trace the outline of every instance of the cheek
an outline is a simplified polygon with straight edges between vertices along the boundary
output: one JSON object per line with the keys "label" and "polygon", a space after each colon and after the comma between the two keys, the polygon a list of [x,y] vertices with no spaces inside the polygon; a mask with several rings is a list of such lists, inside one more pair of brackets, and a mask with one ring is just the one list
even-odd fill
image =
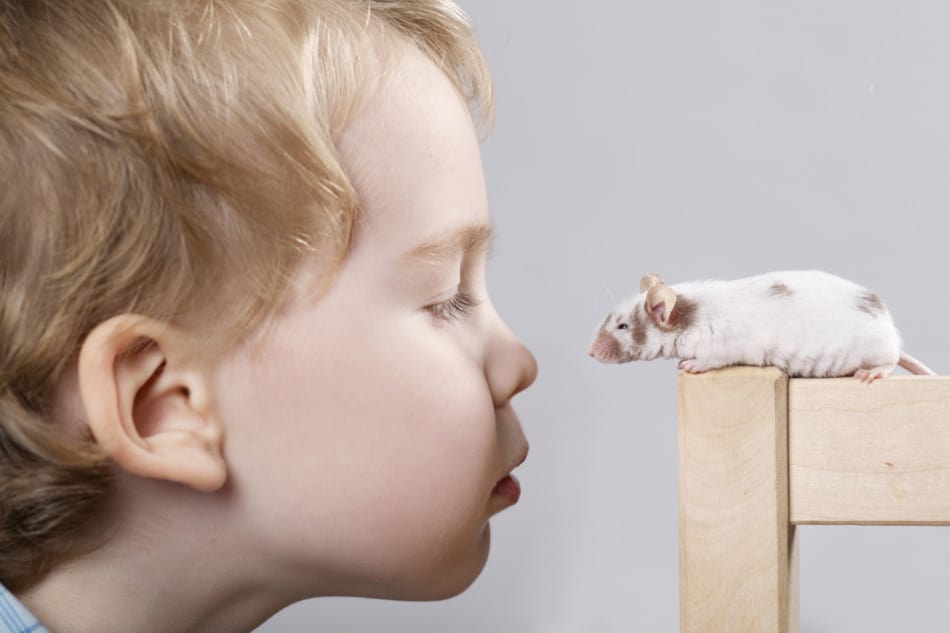
{"label": "cheek", "polygon": [[487,476],[494,474],[497,449],[494,412],[483,372],[441,336],[413,336],[414,323],[404,333],[394,332],[387,340],[370,342],[361,350],[368,355],[361,361],[354,380],[336,378],[332,393],[321,389],[322,401],[331,403],[328,419],[332,428],[327,430],[338,446],[336,470],[354,477],[373,476],[378,485],[360,489],[365,501],[378,504],[380,511],[391,511],[394,518],[420,516],[439,523],[448,520],[476,497]]}
{"label": "cheek", "polygon": [[590,346],[589,352],[597,359],[606,362],[612,362],[621,358],[622,354],[621,344],[613,334],[602,330],[597,335]]}
{"label": "cheek", "polygon": [[501,467],[493,404],[482,370],[431,323],[414,321],[366,336],[373,328],[341,323],[336,336],[293,337],[272,348],[269,357],[281,361],[250,367],[252,389],[233,412],[245,421],[247,434],[235,448],[242,471],[256,475],[243,481],[257,517],[267,518],[260,531],[271,531],[280,526],[274,545],[303,544],[319,558],[333,557],[342,571],[380,578],[390,574],[417,576],[438,575],[466,559],[469,566],[487,552],[486,520],[489,494]]}

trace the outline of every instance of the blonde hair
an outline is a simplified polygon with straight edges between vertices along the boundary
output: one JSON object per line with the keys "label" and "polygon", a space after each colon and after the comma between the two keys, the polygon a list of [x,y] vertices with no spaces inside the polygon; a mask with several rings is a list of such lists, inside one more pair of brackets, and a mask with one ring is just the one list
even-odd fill
{"label": "blonde hair", "polygon": [[70,441],[50,414],[55,387],[93,327],[118,313],[137,313],[168,322],[183,322],[200,314],[214,314],[210,346],[223,347],[236,342],[278,311],[288,297],[290,277],[304,258],[319,258],[332,272],[345,260],[359,204],[334,146],[352,111],[384,71],[383,45],[396,39],[413,42],[444,70],[482,122],[491,122],[492,94],[488,71],[467,19],[451,0],[161,0],[0,0],[0,281],[0,581],[14,591],[27,588],[58,562],[92,547],[74,536],[94,515],[111,484],[109,464],[90,437]]}

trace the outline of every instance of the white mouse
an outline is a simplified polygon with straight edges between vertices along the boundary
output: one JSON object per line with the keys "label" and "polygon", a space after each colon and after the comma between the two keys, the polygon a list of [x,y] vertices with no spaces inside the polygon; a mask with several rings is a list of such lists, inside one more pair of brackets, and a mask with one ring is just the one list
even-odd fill
{"label": "white mouse", "polygon": [[590,345],[589,354],[601,362],[614,363],[661,358],[678,358],[680,369],[693,374],[731,365],[775,366],[795,377],[853,376],[868,383],[889,376],[898,364],[912,373],[933,375],[932,371],[902,351],[902,340],[889,312],[877,295],[850,281],[822,271],[782,271],[730,281],[699,281],[666,286],[659,275],[647,275],[641,280],[640,293],[620,304],[604,321]]}

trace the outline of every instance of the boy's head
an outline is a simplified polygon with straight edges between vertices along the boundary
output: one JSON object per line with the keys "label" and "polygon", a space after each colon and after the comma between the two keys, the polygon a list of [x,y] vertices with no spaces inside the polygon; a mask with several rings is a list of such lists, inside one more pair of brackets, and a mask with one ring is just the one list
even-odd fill
{"label": "boy's head", "polygon": [[485,65],[466,20],[449,1],[144,2],[140,0],[0,3],[0,171],[6,184],[0,195],[0,577],[13,590],[35,589],[41,607],[44,577],[57,574],[60,562],[112,548],[130,560],[149,555],[131,544],[152,544],[155,566],[183,555],[221,560],[213,570],[250,586],[276,582],[275,603],[327,592],[430,599],[458,593],[478,574],[488,550],[487,517],[509,503],[494,485],[523,458],[527,446],[508,401],[535,379],[535,361],[510,333],[490,305],[484,279],[490,223],[475,133],[467,108],[490,118],[491,92]]}

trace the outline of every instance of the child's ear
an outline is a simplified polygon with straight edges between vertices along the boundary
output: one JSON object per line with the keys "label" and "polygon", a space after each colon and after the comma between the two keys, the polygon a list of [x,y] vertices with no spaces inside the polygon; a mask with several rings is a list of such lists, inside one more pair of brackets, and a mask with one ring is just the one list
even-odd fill
{"label": "child's ear", "polygon": [[137,315],[123,314],[99,324],[82,344],[78,364],[79,392],[86,414],[86,422],[102,449],[118,466],[135,475],[181,483],[202,491],[214,491],[222,486],[227,476],[227,468],[223,456],[223,427],[211,405],[210,378],[189,351],[194,348],[181,331],[166,324]]}

